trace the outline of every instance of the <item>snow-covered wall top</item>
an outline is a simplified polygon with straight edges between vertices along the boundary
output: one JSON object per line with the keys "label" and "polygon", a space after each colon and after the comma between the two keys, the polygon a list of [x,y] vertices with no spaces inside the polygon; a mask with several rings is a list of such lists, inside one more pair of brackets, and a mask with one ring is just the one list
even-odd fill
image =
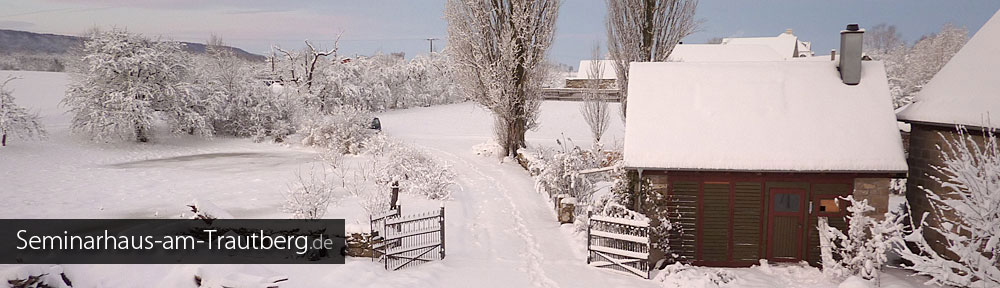
{"label": "snow-covered wall top", "polygon": [[861,84],[853,86],[843,84],[833,61],[819,62],[702,62],[631,63],[628,104],[624,146],[625,165],[630,168],[688,170],[825,172],[902,172],[907,170],[901,140],[894,115],[883,64],[872,60],[863,63]]}
{"label": "snow-covered wall top", "polygon": [[1000,67],[1000,11],[998,11],[930,81],[915,97],[914,102],[897,114],[900,120],[947,124],[959,124],[972,126],[1000,128],[1000,78],[996,72]]}

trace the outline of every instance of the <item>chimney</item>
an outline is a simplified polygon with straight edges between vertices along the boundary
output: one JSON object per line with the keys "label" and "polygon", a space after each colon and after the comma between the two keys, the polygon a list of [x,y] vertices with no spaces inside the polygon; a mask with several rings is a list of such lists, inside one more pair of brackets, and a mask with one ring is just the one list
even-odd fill
{"label": "chimney", "polygon": [[836,59],[836,49],[831,49],[831,61],[835,61]]}
{"label": "chimney", "polygon": [[845,30],[841,31],[841,38],[839,70],[844,83],[848,85],[856,85],[860,83],[861,73],[861,69],[863,36],[864,30],[859,28],[859,24],[848,24]]}

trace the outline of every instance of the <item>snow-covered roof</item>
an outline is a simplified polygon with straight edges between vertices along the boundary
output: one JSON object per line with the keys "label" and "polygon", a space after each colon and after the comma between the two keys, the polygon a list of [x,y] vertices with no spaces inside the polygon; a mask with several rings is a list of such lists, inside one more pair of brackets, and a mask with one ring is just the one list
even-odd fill
{"label": "snow-covered roof", "polygon": [[722,44],[725,45],[764,45],[770,47],[781,56],[785,58],[796,57],[795,52],[799,44],[797,36],[788,32],[786,32],[774,37],[756,37],[734,38],[724,38]]}
{"label": "snow-covered roof", "polygon": [[598,79],[617,79],[616,72],[613,60],[581,60],[579,64],[579,68],[575,79],[590,79],[589,74],[592,65],[596,63],[600,63],[603,65],[602,69],[602,73]]}
{"label": "snow-covered roof", "polygon": [[710,44],[683,44],[676,45],[669,57],[669,61],[682,62],[732,62],[755,61],[777,61],[785,58],[768,46],[762,45],[732,45]]}
{"label": "snow-covered roof", "polygon": [[699,62],[631,63],[628,104],[624,146],[625,165],[629,168],[683,170],[826,172],[878,172],[899,173],[907,170],[883,64],[875,61],[863,61],[861,83],[853,86],[843,84],[833,61],[813,62],[776,61],[772,62]]}
{"label": "snow-covered roof", "polygon": [[[733,45],[707,44],[680,44],[675,46],[669,57],[669,61],[680,62],[732,62],[755,61],[776,61],[785,59],[787,58],[780,55],[769,46],[763,45],[745,45],[741,44]],[[579,69],[574,79],[589,79],[590,66],[598,62],[603,64],[603,71],[599,79],[616,79],[616,73],[613,60],[581,60],[579,64]]]}
{"label": "snow-covered roof", "polygon": [[811,49],[811,42],[807,42],[799,40],[797,40],[798,45],[797,50],[798,48],[798,54],[800,54],[795,56],[797,57],[807,57],[814,56],[815,54]]}
{"label": "snow-covered roof", "polygon": [[915,122],[937,123],[950,125],[959,124],[970,126],[1000,128],[1000,82],[995,71],[1000,65],[1000,10],[980,28],[980,29],[965,45],[922,89],[914,98],[914,102],[897,114],[900,120]]}

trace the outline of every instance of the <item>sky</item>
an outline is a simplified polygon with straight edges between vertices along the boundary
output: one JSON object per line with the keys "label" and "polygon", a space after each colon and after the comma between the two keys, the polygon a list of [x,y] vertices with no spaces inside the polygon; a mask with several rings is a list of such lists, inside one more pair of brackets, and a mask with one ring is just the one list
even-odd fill
{"label": "sky", "polygon": [[[331,48],[338,36],[340,55],[368,55],[378,52],[404,52],[409,57],[430,51],[428,38],[434,38],[435,52],[446,46],[447,23],[443,18],[444,0],[370,0],[366,1],[232,0],[213,1],[197,0],[52,0],[23,1],[0,0],[0,28],[77,36],[93,26],[123,28],[130,31],[182,41],[204,42],[213,34],[221,36],[226,43],[259,54],[270,54],[272,44],[287,48],[305,47],[302,41],[308,40],[324,48]],[[700,31],[684,39],[684,43],[703,43],[713,37],[742,37],[775,36],[790,28],[802,41],[811,41],[817,54],[827,54],[830,49],[839,47],[839,32],[849,23],[858,23],[865,28],[881,23],[896,25],[906,41],[911,43],[923,35],[936,32],[946,23],[968,28],[971,35],[1000,9],[999,0],[955,0],[951,1],[909,0],[785,0],[700,0],[696,17],[703,21]],[[593,45],[606,39],[604,0],[563,0],[557,24],[556,39],[549,51],[551,60],[574,66],[581,60],[590,58]]]}

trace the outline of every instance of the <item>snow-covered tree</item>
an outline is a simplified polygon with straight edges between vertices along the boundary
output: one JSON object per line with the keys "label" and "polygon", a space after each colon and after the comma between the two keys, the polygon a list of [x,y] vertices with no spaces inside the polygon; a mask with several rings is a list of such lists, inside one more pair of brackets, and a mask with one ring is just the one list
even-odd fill
{"label": "snow-covered tree", "polygon": [[939,32],[924,36],[914,44],[907,56],[907,68],[909,72],[907,87],[911,95],[919,91],[951,58],[955,54],[964,46],[968,39],[968,30],[963,27],[957,27],[949,23],[944,25]]}
{"label": "snow-covered tree", "polygon": [[[983,144],[978,144],[964,127],[958,127],[958,135],[953,139],[941,135],[946,144],[940,148],[944,165],[933,169],[944,177],[935,179],[945,191],[940,194],[925,188],[923,190],[941,226],[928,225],[926,221],[930,214],[912,215],[911,223],[921,223],[906,235],[905,240],[913,244],[917,250],[900,249],[899,254],[913,265],[905,267],[915,270],[917,274],[931,276],[930,283],[963,287],[1000,287],[1000,151],[996,137],[992,131],[984,132]],[[950,255],[944,255],[944,251],[935,251],[923,234],[932,231],[943,236],[943,246]]]}
{"label": "snow-covered tree", "polygon": [[876,209],[869,205],[867,199],[859,200],[849,196],[838,199],[838,205],[843,202],[847,209],[848,228],[846,234],[834,227],[829,226],[826,217],[820,217],[818,224],[819,238],[821,245],[821,259],[825,274],[837,276],[847,276],[851,275],[878,282],[880,273],[888,259],[886,253],[892,249],[902,227],[898,217],[887,215],[883,221],[872,218],[870,214]]}
{"label": "snow-covered tree", "polygon": [[524,136],[527,131],[535,126],[541,98],[541,85],[544,78],[546,54],[553,39],[560,0],[515,1],[509,0],[488,1],[484,0],[449,0],[446,5],[445,18],[448,22],[449,51],[456,67],[458,84],[470,98],[491,111],[494,116],[494,131],[497,142],[503,147],[505,155],[516,156],[517,150],[526,146]]}
{"label": "snow-covered tree", "polygon": [[604,67],[604,62],[600,61],[600,45],[595,43],[592,52],[592,59],[594,59],[587,72],[588,78],[581,108],[581,112],[591,131],[595,144],[599,143],[610,122],[609,106],[605,97],[600,92],[601,75],[603,75],[605,69],[614,69]]}
{"label": "snow-covered tree", "polygon": [[34,113],[30,113],[27,109],[16,104],[12,91],[7,89],[7,84],[17,78],[10,77],[0,83],[0,146],[6,146],[8,137],[19,139],[41,139],[46,136],[46,132],[40,123],[39,116]]}
{"label": "snow-covered tree", "polygon": [[76,132],[85,133],[94,140],[107,141],[115,138],[132,139],[141,142],[148,142],[154,121],[161,117],[165,119],[175,133],[197,134],[210,136],[214,133],[208,119],[201,112],[205,103],[196,93],[192,93],[187,79],[191,69],[187,56],[181,51],[181,43],[170,41],[156,41],[118,29],[98,34],[85,42],[82,72],[77,70],[62,103],[69,107],[73,116],[72,129]]}
{"label": "snow-covered tree", "polygon": [[677,44],[685,37],[695,32],[700,24],[694,19],[698,0],[607,0],[608,13],[606,22],[608,39],[607,46],[617,74],[617,82],[621,103],[621,109],[623,120],[627,104],[629,62],[665,62]]}
{"label": "snow-covered tree", "polygon": [[906,66],[906,59],[908,51],[905,41],[902,40],[902,35],[897,31],[896,26],[883,23],[866,30],[864,41],[864,49],[866,54],[874,60],[883,61],[886,71],[891,94],[893,98],[895,109],[912,102],[912,94],[908,93],[905,86],[908,82],[907,77],[909,72]]}
{"label": "snow-covered tree", "polygon": [[908,47],[894,25],[880,24],[866,31],[864,47],[866,54],[874,60],[884,61],[891,92],[896,109],[912,102],[914,97],[922,88],[950,59],[954,54],[958,52],[968,39],[968,33],[967,29],[949,24],[945,24],[939,32],[923,36],[912,47]]}
{"label": "snow-covered tree", "polygon": [[216,132],[243,137],[249,137],[258,142],[270,137],[279,142],[287,135],[294,132],[291,116],[294,109],[293,102],[288,95],[273,91],[262,80],[257,78],[259,68],[247,61],[238,58],[229,47],[224,46],[219,37],[213,37],[206,49],[206,56],[198,57],[197,66],[197,75],[192,82],[193,89],[206,101],[204,115],[209,115]]}
{"label": "snow-covered tree", "polygon": [[882,23],[865,30],[864,41],[863,45],[866,53],[871,56],[874,55],[885,55],[887,52],[900,46],[904,46],[905,43],[902,39],[902,35],[897,30],[896,25],[889,25],[885,23]]}

